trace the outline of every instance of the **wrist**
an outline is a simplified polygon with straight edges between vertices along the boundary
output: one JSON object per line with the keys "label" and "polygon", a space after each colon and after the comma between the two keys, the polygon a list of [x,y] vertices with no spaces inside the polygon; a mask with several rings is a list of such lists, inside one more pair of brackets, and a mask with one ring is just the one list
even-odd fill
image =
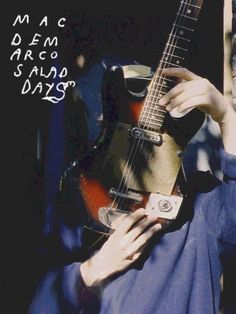
{"label": "wrist", "polygon": [[96,261],[94,261],[94,256],[92,257],[83,263],[81,264],[80,269],[81,275],[85,284],[86,285],[88,289],[93,289],[101,285],[108,276],[105,272],[106,271],[102,271],[101,268],[99,269],[98,270],[99,266],[98,264],[96,268]]}
{"label": "wrist", "polygon": [[235,119],[235,112],[233,108],[230,104],[228,104],[227,109],[224,114],[219,120],[220,121],[217,121],[220,127],[221,128],[225,126],[225,125],[229,125],[231,122],[231,121]]}
{"label": "wrist", "polygon": [[236,155],[236,142],[234,138],[236,133],[236,113],[233,108],[234,107],[230,106],[223,118],[219,123],[218,121],[221,132],[223,144],[226,152],[230,154]]}

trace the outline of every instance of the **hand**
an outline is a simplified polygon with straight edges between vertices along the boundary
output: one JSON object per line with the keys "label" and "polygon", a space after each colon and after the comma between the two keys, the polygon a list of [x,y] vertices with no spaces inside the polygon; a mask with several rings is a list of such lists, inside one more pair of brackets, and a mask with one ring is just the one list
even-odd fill
{"label": "hand", "polygon": [[206,113],[210,114],[213,119],[218,123],[222,123],[227,115],[228,111],[232,109],[230,105],[226,103],[224,96],[206,79],[199,76],[184,68],[168,68],[163,70],[163,76],[169,76],[176,77],[181,81],[173,88],[160,100],[159,104],[166,107],[167,111],[171,111],[174,109],[180,112],[189,111],[190,109],[197,108]]}
{"label": "hand", "polygon": [[88,260],[81,264],[81,274],[85,283],[88,287],[92,288],[97,286],[112,275],[126,269],[139,258],[151,237],[161,229],[161,225],[157,222],[155,217],[146,216],[144,208],[140,208],[133,213],[133,214],[118,218],[119,222],[117,229],[111,234],[109,238],[98,252]]}
{"label": "hand", "polygon": [[197,75],[184,68],[168,68],[163,70],[163,75],[168,76],[177,77],[180,81],[180,83],[170,90],[165,96],[160,99],[159,104],[166,107],[167,111],[176,110],[180,112],[187,111],[190,109],[197,108],[206,113],[210,114],[214,121],[218,122],[221,132],[223,144],[226,151],[231,154],[236,155],[236,142],[234,138],[236,133],[236,113],[230,103],[227,103],[224,97],[208,80]]}

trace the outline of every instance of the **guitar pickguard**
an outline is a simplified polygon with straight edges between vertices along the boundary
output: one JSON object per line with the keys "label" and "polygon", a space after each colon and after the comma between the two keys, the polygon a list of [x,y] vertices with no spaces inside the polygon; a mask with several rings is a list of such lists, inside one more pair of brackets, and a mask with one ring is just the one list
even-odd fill
{"label": "guitar pickguard", "polygon": [[160,193],[167,195],[171,195],[181,164],[182,149],[177,145],[173,138],[166,133],[161,134],[162,142],[159,146],[143,140],[136,140],[131,134],[132,126],[128,124],[119,122],[116,127],[114,133],[106,158],[103,165],[103,173],[110,173],[111,176],[114,176],[116,182],[124,181],[126,188],[143,192]]}

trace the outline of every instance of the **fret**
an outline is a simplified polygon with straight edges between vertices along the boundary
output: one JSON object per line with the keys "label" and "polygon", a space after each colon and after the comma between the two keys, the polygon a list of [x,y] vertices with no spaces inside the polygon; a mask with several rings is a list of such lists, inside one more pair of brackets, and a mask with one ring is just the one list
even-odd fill
{"label": "fret", "polygon": [[157,91],[157,87],[163,88],[167,88],[167,89],[171,87],[168,85],[167,86],[167,82],[163,80],[162,82],[153,82],[153,85],[150,89],[150,91]]}
{"label": "fret", "polygon": [[[176,81],[167,80],[167,79],[162,77],[162,79],[161,77],[162,81],[157,81],[157,83],[154,79],[153,84],[154,85],[155,83],[155,87],[162,86],[160,87],[170,88],[175,86],[176,85]],[[152,90],[154,86],[150,86],[152,87],[150,89]]]}
{"label": "fret", "polygon": [[[162,106],[158,106],[158,109],[153,109],[156,110],[157,110],[166,114],[167,111],[164,109],[159,108]],[[161,107],[166,108],[164,106]]]}
{"label": "fret", "polygon": [[155,114],[151,113],[146,113],[144,114],[146,118],[154,120],[159,122],[163,122],[164,118],[162,115],[161,117]]}
{"label": "fret", "polygon": [[158,91],[158,94],[160,94],[160,97],[159,98],[163,97],[166,93],[167,92]]}
{"label": "fret", "polygon": [[150,87],[150,92],[154,92],[154,91],[158,92],[156,94],[162,93],[161,97],[165,92],[166,94],[169,90],[170,89],[176,85],[176,82],[170,83],[170,82],[168,83],[164,78],[162,81],[158,82],[153,82],[153,86]]}
{"label": "fret", "polygon": [[[174,43],[173,40],[169,40],[167,43],[164,51],[162,57],[163,60],[165,57],[165,60],[169,59],[178,60],[178,58],[181,62],[181,60],[185,60],[187,48],[186,50],[182,50],[185,49],[184,47],[188,48],[189,43],[185,42],[181,42],[185,44],[186,45],[182,48],[184,49],[173,49],[173,46],[168,46],[174,44],[175,44],[175,46],[179,47],[183,45],[177,45],[177,39]],[[169,42],[169,45],[167,45],[168,44]],[[171,57],[173,58],[170,58]]]}
{"label": "fret", "polygon": [[[155,75],[153,82],[153,84],[164,84],[162,85],[171,87],[175,86],[176,82],[176,80],[173,80],[163,76],[157,76]],[[160,69],[163,70],[163,68]],[[152,90],[152,85],[151,88]]]}
{"label": "fret", "polygon": [[[173,34],[173,35],[181,37],[189,40],[189,42],[187,43],[189,43],[192,37],[193,32],[190,27],[190,30],[186,29],[186,26],[184,30],[182,26],[182,29],[180,25],[180,28],[177,29],[177,28],[174,29]],[[171,33],[170,37],[172,35]]]}
{"label": "fret", "polygon": [[[149,111],[158,112],[156,113],[160,115],[160,113],[162,117],[163,116],[165,115],[167,111],[164,109],[163,108],[162,110],[160,105],[156,105],[155,103],[155,106],[150,109],[151,108],[147,109],[149,108],[146,109],[146,108],[142,111],[144,112],[148,110]],[[164,107],[162,106],[164,108],[166,107]]]}
{"label": "fret", "polygon": [[152,127],[150,126],[157,127],[162,127],[163,121],[159,122],[153,122],[149,120],[143,120],[143,118],[140,122],[145,128],[145,126],[148,127]]}
{"label": "fret", "polygon": [[172,79],[166,77],[162,77],[165,81],[176,84],[176,81]]}
{"label": "fret", "polygon": [[[156,90],[158,89],[151,88],[150,91],[151,92],[155,92],[156,94],[156,95],[160,93],[158,92],[162,92],[164,96],[170,89],[170,87],[163,85],[158,84],[156,85],[162,89],[161,91]],[[164,88],[166,90],[163,90]],[[155,96],[154,93],[153,96]]]}
{"label": "fret", "polygon": [[164,109],[160,109],[161,106],[156,103],[151,102],[147,105],[149,105],[149,107],[144,109],[142,112],[143,114],[147,114],[151,113],[161,118],[165,117],[165,115],[167,111]]}
{"label": "fret", "polygon": [[175,48],[186,52],[187,50],[187,49],[174,45],[168,43],[165,45],[172,47],[174,47]]}
{"label": "fret", "polygon": [[[189,38],[188,40],[186,35],[186,40],[178,38],[179,37],[183,38],[182,34],[185,34],[182,32],[177,33],[179,34],[175,33],[177,34],[171,34],[169,37],[169,39],[167,43],[168,44],[175,46],[180,47],[187,50],[187,49],[189,46],[190,39]],[[178,55],[179,53],[174,52],[174,54],[176,54]],[[172,52],[170,49],[171,48],[166,48],[168,49]]]}
{"label": "fret", "polygon": [[160,117],[155,116],[151,114],[148,114],[144,113],[142,117],[142,119],[146,118],[147,119],[150,121],[150,119],[154,120],[155,121],[163,123],[165,117],[162,116]]}
{"label": "fret", "polygon": [[196,22],[197,20],[197,18],[199,14],[199,10],[196,8],[191,8],[188,6],[187,5],[181,13],[184,15],[187,15],[187,17],[191,17],[193,20],[191,21]]}
{"label": "fret", "polygon": [[183,37],[171,34],[170,33],[170,37],[173,37],[178,39],[181,40],[185,41],[190,42],[190,39],[187,39]]}
{"label": "fret", "polygon": [[148,104],[152,104],[157,105],[157,104],[159,101],[161,97],[153,95],[148,95],[148,96],[147,100]]}
{"label": "fret", "polygon": [[[176,84],[176,81],[172,79],[167,77],[163,77],[162,75],[162,78],[159,74],[159,76],[155,74],[154,74],[153,78],[154,78],[154,83],[157,83],[155,81],[158,80],[160,80],[161,79],[166,81],[172,83]],[[162,70],[164,69],[159,69]]]}
{"label": "fret", "polygon": [[[162,93],[162,92],[161,90],[157,90],[157,82],[156,84],[153,80],[152,86],[150,88],[149,86],[148,93],[148,98],[149,96],[156,97],[159,101],[159,92]],[[155,87],[154,85],[155,84]],[[161,96],[163,95],[160,95]]]}
{"label": "fret", "polygon": [[[144,109],[143,114],[148,115],[152,115],[158,118],[160,118],[162,119],[166,116],[162,114],[161,115],[158,111],[157,113],[156,110],[151,110],[153,109],[155,109],[153,108],[149,110],[145,110]],[[149,112],[146,112],[147,111]]]}
{"label": "fret", "polygon": [[141,119],[146,118],[154,120],[161,122],[163,122],[163,121],[165,117],[166,116],[160,116],[157,114],[151,111],[149,112],[143,112],[141,118]]}
{"label": "fret", "polygon": [[142,118],[140,119],[144,119],[144,118],[149,120],[150,122],[150,118],[151,119],[155,121],[163,123],[165,116],[162,116],[154,115],[151,113],[143,113]]}
{"label": "fret", "polygon": [[142,121],[140,124],[141,127],[145,129],[146,127],[146,129],[159,132],[162,126],[162,123],[161,125],[159,124],[147,123],[143,122],[145,123],[144,125]]}
{"label": "fret", "polygon": [[161,125],[163,123],[164,119],[158,119],[155,117],[150,116],[152,115],[144,115],[146,116],[142,116],[141,120],[144,122],[145,122],[144,119],[146,119],[148,123],[151,122],[151,123]]}
{"label": "fret", "polygon": [[200,10],[202,8],[199,6],[188,3],[184,1],[181,1],[182,4],[190,6],[196,8]]}
{"label": "fret", "polygon": [[191,17],[187,15],[178,13],[175,15],[182,17],[190,19],[194,21],[197,21],[197,18]]}
{"label": "fret", "polygon": [[153,89],[150,93],[153,93],[149,95],[148,94],[147,101],[155,105],[157,105],[159,101],[162,97],[166,95],[169,90],[164,92],[164,91],[160,93]]}
{"label": "fret", "polygon": [[166,63],[164,64],[172,67],[181,67],[178,63],[174,63],[163,60],[162,59],[161,63]]}
{"label": "fret", "polygon": [[173,59],[177,59],[178,60],[179,59],[183,61],[185,60],[185,58],[178,56],[174,54],[165,52],[163,55],[163,58],[161,59],[166,60],[169,58]]}
{"label": "fret", "polygon": [[173,23],[174,26],[179,28],[188,30],[192,32],[194,31],[194,30],[188,27],[176,24],[177,23]]}
{"label": "fret", "polygon": [[[152,89],[148,95],[147,94],[146,100],[151,102],[151,100],[153,104],[156,104],[158,103],[161,98],[165,95],[166,95],[167,92],[157,91],[156,89]],[[155,100],[155,103],[154,102]]]}

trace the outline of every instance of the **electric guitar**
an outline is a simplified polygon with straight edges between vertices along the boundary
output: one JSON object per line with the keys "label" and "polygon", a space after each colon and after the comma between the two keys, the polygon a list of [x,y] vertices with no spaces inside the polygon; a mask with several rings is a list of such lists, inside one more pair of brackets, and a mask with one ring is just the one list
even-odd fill
{"label": "electric guitar", "polygon": [[159,105],[159,99],[167,93],[176,83],[176,79],[162,76],[163,69],[169,67],[182,67],[188,51],[190,41],[204,0],[184,0],[181,1],[160,61],[148,87],[140,93],[131,92],[127,86],[122,67],[113,67],[105,74],[103,86],[103,127],[99,138],[96,144],[89,154],[79,162],[75,162],[69,170],[65,172],[64,178],[72,173],[72,168],[76,167],[77,186],[82,198],[82,202],[88,216],[86,227],[105,234],[110,234],[114,229],[114,221],[121,215],[127,215],[141,207],[145,208],[147,214],[155,216],[165,229],[178,217],[184,197],[180,182],[182,178],[181,165],[183,152],[188,142],[199,129],[204,119],[204,114],[195,108],[182,118],[171,118],[164,107]]}

